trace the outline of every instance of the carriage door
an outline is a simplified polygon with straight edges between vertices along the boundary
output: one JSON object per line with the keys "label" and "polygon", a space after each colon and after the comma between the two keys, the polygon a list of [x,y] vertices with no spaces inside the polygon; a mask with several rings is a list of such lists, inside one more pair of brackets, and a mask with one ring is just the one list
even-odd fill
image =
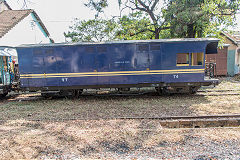
{"label": "carriage door", "polygon": [[127,57],[131,55],[131,52],[127,49],[129,48],[128,46],[130,45],[122,44],[113,44],[110,49],[111,51],[111,53],[109,53],[110,60],[109,65],[109,71],[114,74],[113,75],[109,77],[111,85],[112,84],[128,84],[131,76],[126,75],[121,73],[129,70],[132,70],[126,66],[126,65],[130,63],[131,58]]}
{"label": "carriage door", "polygon": [[147,44],[137,44],[136,47],[136,54],[134,62],[134,66],[136,66],[136,70],[139,71],[143,71],[143,74],[139,75],[138,79],[138,83],[149,83],[151,82],[150,67],[150,56],[149,47],[149,43],[145,43]]}
{"label": "carriage door", "polygon": [[45,70],[45,66],[44,55],[45,53],[43,49],[41,48],[34,48],[33,51],[32,64],[33,68],[32,69],[32,73],[30,74],[33,74],[32,78],[29,78],[29,86],[34,87],[39,87],[46,86],[46,77],[44,76],[46,72]]}
{"label": "carriage door", "polygon": [[162,76],[160,70],[162,69],[161,62],[161,56],[160,43],[151,43],[150,46],[149,58],[150,60],[150,66],[152,81],[152,83],[158,83],[162,81]]}
{"label": "carriage door", "polygon": [[58,73],[57,66],[57,59],[60,59],[60,57],[57,57],[53,48],[44,48],[44,55],[45,71],[46,85],[49,86],[59,86],[59,82],[58,78],[54,77],[53,75],[51,78],[49,74],[56,74]]}
{"label": "carriage door", "polygon": [[95,57],[95,61],[98,74],[98,85],[106,85],[104,84],[108,85],[110,81],[110,77],[106,75],[107,74],[102,72],[109,72],[109,58],[110,56],[108,54],[108,46],[106,45],[99,45],[101,46],[97,46],[97,53]]}

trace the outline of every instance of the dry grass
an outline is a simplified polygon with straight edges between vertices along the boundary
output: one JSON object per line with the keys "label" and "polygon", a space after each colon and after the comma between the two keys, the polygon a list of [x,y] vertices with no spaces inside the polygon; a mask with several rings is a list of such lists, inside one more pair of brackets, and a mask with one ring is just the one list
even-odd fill
{"label": "dry grass", "polygon": [[[210,96],[186,95],[160,96],[152,94],[148,95],[124,96],[83,96],[78,99],[45,99],[31,98],[27,100],[17,101],[4,100],[0,102],[0,135],[0,159],[79,159],[83,158],[118,159],[148,159],[151,157],[158,159],[165,158],[176,159],[179,155],[183,159],[193,159],[202,154],[207,154],[211,155],[216,149],[216,153],[223,154],[220,158],[233,159],[238,157],[223,157],[232,151],[237,153],[240,149],[240,128],[230,129],[225,128],[199,129],[163,129],[160,125],[158,121],[148,120],[101,120],[103,118],[128,117],[147,117],[187,115],[224,114],[239,114],[240,110],[240,96]],[[214,89],[240,89],[240,84],[227,80],[223,80],[221,84]],[[80,120],[72,121],[60,121],[69,118],[77,118]],[[41,119],[41,122],[31,121],[31,119]],[[90,120],[99,118],[99,120]]]}
{"label": "dry grass", "polygon": [[145,121],[129,120],[131,121],[117,120],[86,121],[82,120],[63,122],[34,122],[22,120],[18,120],[16,121],[7,121],[0,126],[0,132],[1,136],[0,141],[0,159],[24,159],[43,158],[62,159],[87,158],[99,157],[100,158],[107,158],[117,159],[113,156],[125,156],[128,154],[133,154],[136,152],[139,154],[143,154],[150,150],[151,150],[150,156],[151,154],[155,154],[162,150],[170,151],[173,146],[183,147],[193,139],[207,143],[223,142],[233,140],[237,141],[238,146],[239,145],[240,133],[240,128],[232,129],[190,129],[162,129],[157,121]]}
{"label": "dry grass", "polygon": [[36,99],[24,101],[10,101],[0,104],[0,116],[2,120],[32,119],[44,119],[48,120],[55,119],[67,119],[71,118],[86,119],[91,119],[125,117],[150,117],[169,116],[192,115],[217,114],[237,114],[240,110],[240,95],[222,96],[208,96],[188,95],[183,95],[163,96],[153,95],[120,96],[84,96],[77,99],[66,99],[62,98],[58,99]]}
{"label": "dry grass", "polygon": [[206,103],[194,104],[190,107],[197,113],[200,115],[213,114],[239,114],[240,112],[240,96],[238,95],[236,96],[206,96],[207,100],[208,98],[209,103]]}
{"label": "dry grass", "polygon": [[[195,110],[195,114],[196,113],[200,115],[209,114],[239,114],[240,112],[240,96],[238,95],[227,95],[225,96],[205,96],[205,97],[209,103],[204,103],[194,104],[191,106],[192,110]],[[221,83],[219,85],[212,89],[206,89],[211,91],[218,90],[237,90],[235,91],[230,91],[226,93],[240,93],[240,82],[234,81],[231,79],[229,80],[225,78],[223,79],[221,79]],[[214,92],[209,93],[212,94],[214,94]],[[218,94],[222,94],[220,93],[215,93]]]}
{"label": "dry grass", "polygon": [[[217,77],[217,79],[219,79],[220,84],[219,84],[213,88],[211,86],[210,88],[212,89],[205,89],[208,90],[232,90],[237,89],[235,90],[240,90],[240,80],[238,80],[238,77],[240,77],[240,75],[239,75],[235,77]],[[202,87],[205,88],[209,88],[207,87]]]}

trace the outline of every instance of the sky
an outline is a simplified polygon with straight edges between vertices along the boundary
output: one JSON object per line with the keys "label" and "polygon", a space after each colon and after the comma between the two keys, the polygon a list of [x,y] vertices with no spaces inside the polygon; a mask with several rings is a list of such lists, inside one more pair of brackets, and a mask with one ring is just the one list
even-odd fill
{"label": "sky", "polygon": [[[86,2],[86,0],[26,0],[28,1],[27,5],[28,9],[34,9],[50,33],[51,37],[53,38],[55,42],[65,42],[65,38],[63,34],[63,33],[68,31],[69,30],[69,26],[73,24],[73,22],[74,18],[78,18],[82,20],[92,19],[96,16],[95,15],[96,12],[84,6],[84,2]],[[112,7],[106,10],[106,12],[101,16],[104,18],[108,18],[112,16],[116,16],[119,15],[119,11],[118,7],[117,0],[109,0],[112,1],[111,4]],[[6,1],[10,6],[11,8],[15,10],[22,9],[23,5],[21,0],[6,0]]]}
{"label": "sky", "polygon": [[[34,9],[41,19],[47,28],[55,42],[65,42],[65,38],[63,34],[63,33],[68,31],[69,30],[69,26],[73,24],[73,22],[74,18],[78,18],[82,20],[94,19],[96,12],[84,6],[84,2],[88,1],[86,0],[27,0],[28,4],[27,5],[28,9]],[[117,0],[109,0],[110,4],[108,10],[107,8],[102,16],[104,18],[109,18],[112,16],[119,16],[119,9],[118,5]],[[21,0],[6,0],[7,2],[11,7],[11,8],[15,10],[22,9],[23,5]],[[237,27],[234,28],[234,30],[240,30],[240,14],[238,14],[237,17]]]}

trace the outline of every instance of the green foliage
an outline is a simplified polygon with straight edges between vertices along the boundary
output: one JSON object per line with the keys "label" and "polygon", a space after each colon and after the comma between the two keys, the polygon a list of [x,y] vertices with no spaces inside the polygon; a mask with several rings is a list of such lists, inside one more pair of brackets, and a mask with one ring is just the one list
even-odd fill
{"label": "green foliage", "polygon": [[85,4],[85,6],[95,10],[97,11],[97,13],[103,12],[103,9],[107,7],[108,5],[108,4],[107,0],[89,0],[88,3]]}
{"label": "green foliage", "polygon": [[78,41],[85,42],[94,42],[109,41],[114,39],[115,38],[114,34],[117,27],[118,26],[116,22],[112,20],[95,19],[86,21],[87,20],[83,20],[75,19],[74,24],[73,26],[70,26],[70,31],[67,32],[69,33],[64,33],[64,35],[66,38],[70,38],[72,42],[80,42]]}
{"label": "green foliage", "polygon": [[171,37],[189,37],[193,38],[202,37],[213,36],[218,37],[220,31],[229,26],[232,26],[236,13],[239,9],[240,3],[238,0],[169,0],[166,9],[162,11],[163,16],[167,23],[171,26],[170,31],[171,33]]}
{"label": "green foliage", "polygon": [[[160,9],[160,0],[118,0],[120,10],[127,8],[132,10],[132,14],[127,15],[110,20],[97,19],[86,21],[75,20],[75,24],[70,27],[70,31],[65,36],[73,41],[97,41],[120,40],[142,39],[175,38],[190,38],[213,37],[221,38],[220,32],[226,29],[227,27],[232,26],[235,19],[236,12],[239,11],[240,1],[238,0],[165,0],[164,8]],[[88,0],[86,6],[96,10],[98,13],[103,12],[104,8],[108,7],[108,0]]]}
{"label": "green foliage", "polygon": [[[133,16],[136,12],[137,15],[140,11],[141,12],[148,16],[150,23],[151,21],[151,26],[149,29],[148,25],[143,31],[142,28],[140,32],[150,32],[154,33],[154,37],[155,39],[159,39],[160,33],[162,30],[166,29],[165,25],[161,18],[161,13],[159,13],[160,1],[158,0],[118,0],[118,2],[120,10],[120,14],[121,16],[121,12],[125,9],[129,9],[132,10]],[[101,0],[88,0],[88,3],[85,5],[92,8],[90,9],[95,9],[97,12],[96,17],[98,17],[99,13],[103,12],[103,9],[107,7],[108,5],[109,0],[102,0],[107,3],[106,4],[104,7],[101,7]],[[146,37],[145,35],[143,38]],[[149,34],[147,33],[146,33],[147,35]],[[133,37],[132,35],[131,38]]]}
{"label": "green foliage", "polygon": [[119,28],[116,33],[116,39],[127,40],[136,40],[147,39],[151,39],[154,37],[154,33],[151,31],[153,28],[153,27],[150,20],[140,12],[136,12],[127,16],[123,16],[123,17],[119,19],[118,24],[119,24]]}
{"label": "green foliage", "polygon": [[97,19],[91,20],[86,21],[84,20],[75,19],[74,25],[70,27],[70,31],[68,33],[64,33],[64,34],[66,38],[70,38],[72,42],[79,42],[79,41],[83,42],[87,41],[96,42],[104,41],[119,40],[134,40],[146,39],[150,39],[154,38],[154,34],[151,30],[153,29],[153,25],[152,25],[150,20],[140,12],[137,12],[121,18],[108,20]]}

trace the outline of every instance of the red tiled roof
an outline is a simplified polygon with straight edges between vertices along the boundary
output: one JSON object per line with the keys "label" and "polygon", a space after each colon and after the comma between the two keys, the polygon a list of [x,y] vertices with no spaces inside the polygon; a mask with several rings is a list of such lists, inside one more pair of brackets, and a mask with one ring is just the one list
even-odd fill
{"label": "red tiled roof", "polygon": [[240,36],[239,32],[235,32],[232,34],[224,32],[221,33],[224,35],[231,41],[236,45],[238,45],[238,44],[240,41]]}
{"label": "red tiled roof", "polygon": [[7,33],[16,25],[22,20],[26,17],[31,13],[33,13],[36,19],[39,23],[49,38],[50,35],[45,26],[42,22],[38,15],[36,14],[34,10],[28,9],[30,10],[6,10],[0,13],[0,38],[1,38]]}
{"label": "red tiled roof", "polygon": [[237,40],[235,41],[240,41],[240,31],[234,31],[233,33],[233,37]]}
{"label": "red tiled roof", "polygon": [[9,31],[17,24],[23,19],[30,14],[33,10],[6,10],[0,13],[0,38],[2,37]]}

